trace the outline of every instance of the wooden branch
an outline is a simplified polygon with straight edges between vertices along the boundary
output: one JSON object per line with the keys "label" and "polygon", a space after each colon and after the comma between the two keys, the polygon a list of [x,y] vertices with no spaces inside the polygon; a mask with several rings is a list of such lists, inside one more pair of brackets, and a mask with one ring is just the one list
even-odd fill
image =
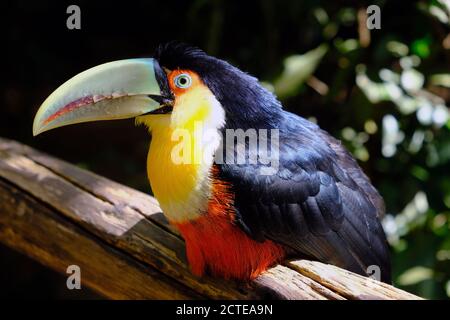
{"label": "wooden branch", "polygon": [[47,155],[14,141],[0,138],[0,241],[10,247],[24,253],[48,267],[64,273],[69,265],[77,265],[81,267],[82,283],[108,298],[191,299],[261,299],[265,298],[302,299],[421,299],[416,296],[377,281],[363,277],[327,264],[307,260],[291,261],[274,267],[250,283],[241,283],[208,277],[199,278],[192,275],[186,263],[183,240],[164,218],[156,200],[152,197]]}

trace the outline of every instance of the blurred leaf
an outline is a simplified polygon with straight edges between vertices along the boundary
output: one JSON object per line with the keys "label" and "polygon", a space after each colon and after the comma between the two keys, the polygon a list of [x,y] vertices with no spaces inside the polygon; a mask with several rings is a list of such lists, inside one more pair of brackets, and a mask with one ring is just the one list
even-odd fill
{"label": "blurred leaf", "polygon": [[386,45],[387,50],[392,53],[396,56],[400,57],[405,56],[409,53],[409,49],[408,46],[398,41],[388,41]]}
{"label": "blurred leaf", "polygon": [[319,7],[315,9],[314,9],[313,13],[318,22],[322,25],[326,25],[329,21],[329,17],[327,13],[323,8]]}
{"label": "blurred leaf", "polygon": [[412,52],[422,58],[426,58],[430,55],[430,51],[431,39],[429,36],[423,38],[415,40],[412,44],[411,47]]}
{"label": "blurred leaf", "polygon": [[400,79],[402,87],[407,91],[411,92],[415,92],[422,88],[422,87],[424,83],[424,75],[418,71],[414,69],[410,69],[404,70],[401,75],[401,79]]}
{"label": "blurred leaf", "polygon": [[432,85],[444,86],[445,87],[450,88],[450,74],[437,74],[430,76],[429,80]]}
{"label": "blurred leaf", "polygon": [[[420,151],[422,148],[425,137],[425,132],[422,130],[415,130],[414,134],[413,135],[410,140],[409,146],[408,147],[408,151],[412,154],[414,154]],[[416,167],[421,168],[420,166],[416,166]]]}
{"label": "blurred leaf", "polygon": [[[444,213],[440,213],[435,216],[434,217],[430,222],[430,227],[435,234],[439,236],[443,236],[447,233],[446,232],[448,229],[446,225],[447,219],[446,215]],[[438,260],[440,259],[439,254],[442,258],[444,254],[445,256],[446,251],[442,250],[438,252],[437,252],[436,256]]]}
{"label": "blurred leaf", "polygon": [[330,39],[334,37],[337,33],[338,29],[338,25],[337,24],[333,22],[329,22],[324,28],[323,31],[323,35],[326,39]]}
{"label": "blurred leaf", "polygon": [[284,64],[284,69],[280,77],[274,83],[275,92],[281,99],[298,94],[299,89],[308,78],[313,74],[321,60],[328,50],[327,44],[323,44],[318,47],[304,54],[291,56],[285,59]]}
{"label": "blurred leaf", "polygon": [[450,260],[450,250],[439,250],[436,255],[436,258],[440,261]]}
{"label": "blurred leaf", "polygon": [[[430,5],[428,9],[430,14],[437,18],[441,23],[448,24],[449,22],[449,18],[446,12],[438,6],[434,5]],[[445,3],[444,1],[441,2]]]}
{"label": "blurred leaf", "polygon": [[444,105],[440,104],[436,104],[433,113],[433,122],[437,128],[442,126],[449,120],[450,116],[448,108]]}
{"label": "blurred leaf", "polygon": [[[373,81],[367,76],[366,71],[366,66],[361,64],[356,66],[356,83],[369,100],[370,102],[374,103],[378,103],[382,101],[399,101],[403,94],[402,91],[398,85],[392,81],[382,83],[378,83]],[[388,74],[387,70],[383,70],[383,72],[380,72],[382,77]]]}
{"label": "blurred leaf", "polygon": [[449,193],[445,195],[443,200],[445,205],[446,205],[447,208],[450,208],[450,191]]}
{"label": "blurred leaf", "polygon": [[403,141],[404,137],[404,133],[400,130],[398,120],[392,115],[384,115],[382,122],[382,153],[384,157],[388,158],[394,156],[397,150],[397,145]]}
{"label": "blurred leaf", "polygon": [[426,169],[423,168],[419,166],[413,166],[412,170],[411,168],[411,173],[418,179],[424,181],[425,181],[429,178],[429,174]]}
{"label": "blurred leaf", "polygon": [[447,282],[445,287],[446,289],[446,293],[449,298],[450,296],[450,280],[448,281]]}
{"label": "blurred leaf", "polygon": [[430,125],[432,122],[433,106],[427,101],[425,101],[419,109],[416,115],[419,122],[424,125]]}
{"label": "blurred leaf", "polygon": [[356,148],[354,152],[354,156],[359,160],[364,162],[369,160],[370,155],[369,154],[368,149],[363,146]]}
{"label": "blurred leaf", "polygon": [[428,279],[432,278],[433,274],[433,270],[432,269],[421,266],[417,266],[407,270],[398,277],[397,281],[399,284],[404,286],[413,285]]}
{"label": "blurred leaf", "polygon": [[350,39],[344,40],[340,38],[338,40],[337,38],[334,42],[335,47],[342,53],[344,53],[344,54],[357,49],[358,47],[359,49],[359,41],[355,39]]}
{"label": "blurred leaf", "polygon": [[378,130],[378,126],[377,126],[376,122],[371,119],[368,119],[364,124],[364,128],[367,133],[373,135],[371,134],[376,134]]}
{"label": "blurred leaf", "polygon": [[423,225],[426,221],[427,216],[426,214],[429,209],[429,203],[426,194],[422,191],[418,191],[412,200],[405,206],[403,210],[394,217],[391,215],[386,215],[383,221],[383,226],[385,227],[385,231],[388,237],[389,242],[394,245],[399,241],[399,238],[407,234],[412,230]]}
{"label": "blurred leaf", "polygon": [[356,10],[353,8],[349,7],[341,9],[338,13],[338,18],[340,22],[344,25],[348,26],[353,24],[355,22],[356,18]]}

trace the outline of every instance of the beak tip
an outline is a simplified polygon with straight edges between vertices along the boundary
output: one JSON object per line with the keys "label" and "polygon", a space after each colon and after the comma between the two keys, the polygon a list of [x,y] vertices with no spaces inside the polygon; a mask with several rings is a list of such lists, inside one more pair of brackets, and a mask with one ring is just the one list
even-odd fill
{"label": "beak tip", "polygon": [[35,118],[33,125],[32,131],[33,137],[35,137],[45,131],[44,129],[43,131],[43,126],[39,125],[38,121]]}

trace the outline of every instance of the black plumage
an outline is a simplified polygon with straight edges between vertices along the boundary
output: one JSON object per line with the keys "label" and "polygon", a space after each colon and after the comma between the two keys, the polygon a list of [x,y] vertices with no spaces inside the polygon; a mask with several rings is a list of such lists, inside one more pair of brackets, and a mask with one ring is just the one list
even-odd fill
{"label": "black plumage", "polygon": [[[226,129],[279,129],[279,160],[278,169],[274,175],[261,175],[260,164],[237,164],[217,163],[220,178],[230,184],[235,195],[236,223],[251,237],[259,241],[270,239],[285,246],[293,257],[307,257],[334,264],[365,276],[369,266],[375,265],[380,267],[382,281],[390,282],[390,263],[388,245],[379,219],[384,213],[383,200],[352,157],[339,142],[317,126],[303,118],[283,110],[275,96],[260,85],[257,80],[226,62],[208,55],[199,49],[183,44],[172,42],[159,48],[155,57],[163,67],[170,69],[183,68],[197,72],[216,97],[226,111]],[[259,153],[260,149],[247,143],[248,153]]]}
{"label": "black plumage", "polygon": [[380,267],[382,280],[390,283],[390,267],[388,247],[379,219],[384,213],[383,200],[354,160],[338,141],[331,137],[317,126],[298,116],[285,112],[276,128],[280,128],[280,148],[279,167],[276,174],[265,176],[260,174],[260,165],[252,165],[220,164],[220,178],[231,183],[235,196],[235,206],[239,224],[252,237],[260,241],[270,239],[283,244],[290,249],[292,256],[302,255],[337,265],[357,273],[365,275],[369,266],[375,265]]}

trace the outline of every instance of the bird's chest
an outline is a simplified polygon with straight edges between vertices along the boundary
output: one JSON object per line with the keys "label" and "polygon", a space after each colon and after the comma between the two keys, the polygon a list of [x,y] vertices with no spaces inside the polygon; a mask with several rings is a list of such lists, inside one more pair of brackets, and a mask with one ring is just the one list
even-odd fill
{"label": "bird's chest", "polygon": [[187,131],[182,134],[178,134],[168,130],[162,133],[154,134],[149,151],[147,168],[149,180],[154,194],[159,202],[164,213],[169,220],[176,223],[196,219],[206,211],[211,192],[211,185],[210,172],[213,161],[213,153],[203,146],[198,138],[194,134]]}
{"label": "bird's chest", "polygon": [[[270,241],[259,243],[249,238],[235,223],[234,196],[230,185],[218,179],[218,169],[213,164],[213,155],[198,147],[204,161],[196,162],[193,153],[196,146],[180,144],[172,139],[159,133],[155,135],[152,141],[148,157],[148,173],[154,195],[158,200],[165,215],[171,223],[177,227],[186,242],[187,256],[193,272],[199,276],[208,270],[213,274],[228,278],[250,279],[255,277],[281,258],[284,254],[283,248]],[[191,159],[186,162],[180,161],[178,151],[183,148],[192,148]],[[195,139],[188,142],[196,144]]]}

